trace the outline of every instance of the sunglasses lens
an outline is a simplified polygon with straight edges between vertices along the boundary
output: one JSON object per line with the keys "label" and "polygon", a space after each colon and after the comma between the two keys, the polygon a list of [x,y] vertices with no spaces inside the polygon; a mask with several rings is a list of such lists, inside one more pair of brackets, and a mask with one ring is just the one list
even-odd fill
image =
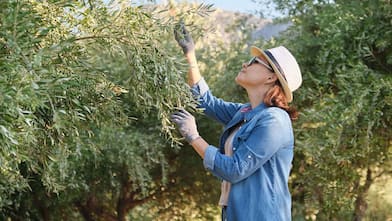
{"label": "sunglasses lens", "polygon": [[254,57],[248,62],[248,66],[253,65],[251,64],[255,63],[256,59],[256,57]]}
{"label": "sunglasses lens", "polygon": [[274,71],[270,64],[267,63],[262,60],[261,60],[256,57],[254,57],[249,61],[247,66],[249,66],[255,63],[257,63],[261,64],[271,71],[274,72]]}

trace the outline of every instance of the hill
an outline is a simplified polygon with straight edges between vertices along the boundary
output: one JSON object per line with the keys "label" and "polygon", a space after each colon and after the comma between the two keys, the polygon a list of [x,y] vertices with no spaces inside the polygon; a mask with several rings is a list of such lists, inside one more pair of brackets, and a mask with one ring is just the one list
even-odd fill
{"label": "hill", "polygon": [[[282,23],[276,23],[271,19],[260,18],[256,15],[236,12],[227,11],[219,9],[217,9],[209,15],[207,19],[209,20],[210,25],[213,29],[212,35],[219,40],[227,43],[241,39],[242,36],[247,33],[250,32],[252,40],[255,40],[261,38],[268,40],[274,37],[279,35],[279,33],[287,29],[291,24],[290,22]],[[213,39],[209,39],[208,34],[206,41],[213,41]]]}

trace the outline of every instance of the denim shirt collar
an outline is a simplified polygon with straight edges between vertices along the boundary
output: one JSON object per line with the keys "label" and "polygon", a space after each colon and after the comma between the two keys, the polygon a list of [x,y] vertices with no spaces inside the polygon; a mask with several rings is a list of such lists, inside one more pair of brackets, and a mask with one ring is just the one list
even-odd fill
{"label": "denim shirt collar", "polygon": [[221,153],[224,153],[224,144],[232,128],[242,122],[243,123],[247,123],[251,121],[256,115],[268,107],[263,103],[259,104],[258,106],[253,109],[252,108],[250,103],[247,103],[242,105],[242,106],[232,119],[225,127],[221,137],[219,145]]}
{"label": "denim shirt collar", "polygon": [[[249,103],[247,103],[243,105],[232,120],[230,121],[228,125],[226,125],[225,130],[228,130],[234,126],[241,122],[247,123],[248,122],[258,113],[259,113],[267,107],[264,103],[259,104],[256,108],[252,109],[251,104]],[[224,138],[227,136],[223,136]]]}
{"label": "denim shirt collar", "polygon": [[255,115],[266,108],[268,107],[262,102],[262,103],[257,106],[253,110],[250,103],[245,104],[243,108],[241,108],[240,112],[244,113],[244,121],[247,122],[251,120]]}

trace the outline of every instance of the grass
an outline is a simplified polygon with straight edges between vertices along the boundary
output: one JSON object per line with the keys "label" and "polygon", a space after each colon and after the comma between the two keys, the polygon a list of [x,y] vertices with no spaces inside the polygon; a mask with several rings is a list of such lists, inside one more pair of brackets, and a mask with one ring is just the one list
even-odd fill
{"label": "grass", "polygon": [[368,196],[368,209],[366,215],[365,221],[392,221],[392,177],[386,178],[381,178],[370,188]]}

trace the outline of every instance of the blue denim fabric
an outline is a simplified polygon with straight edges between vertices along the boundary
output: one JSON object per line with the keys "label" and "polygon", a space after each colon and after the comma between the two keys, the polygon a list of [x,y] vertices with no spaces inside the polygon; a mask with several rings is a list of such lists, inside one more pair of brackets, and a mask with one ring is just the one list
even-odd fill
{"label": "blue denim fabric", "polygon": [[[203,162],[205,168],[219,178],[227,181],[232,184],[226,212],[228,221],[291,221],[291,197],[288,186],[288,182],[293,156],[294,137],[290,118],[284,110],[276,107],[266,107],[263,103],[251,110],[250,104],[243,104],[226,102],[213,96],[206,83],[203,79],[192,87],[192,92],[198,99],[205,114],[221,123],[225,126],[218,148],[211,145],[207,148]],[[224,144],[232,128],[240,122],[245,122],[234,138],[233,143],[233,157],[224,156]]]}

